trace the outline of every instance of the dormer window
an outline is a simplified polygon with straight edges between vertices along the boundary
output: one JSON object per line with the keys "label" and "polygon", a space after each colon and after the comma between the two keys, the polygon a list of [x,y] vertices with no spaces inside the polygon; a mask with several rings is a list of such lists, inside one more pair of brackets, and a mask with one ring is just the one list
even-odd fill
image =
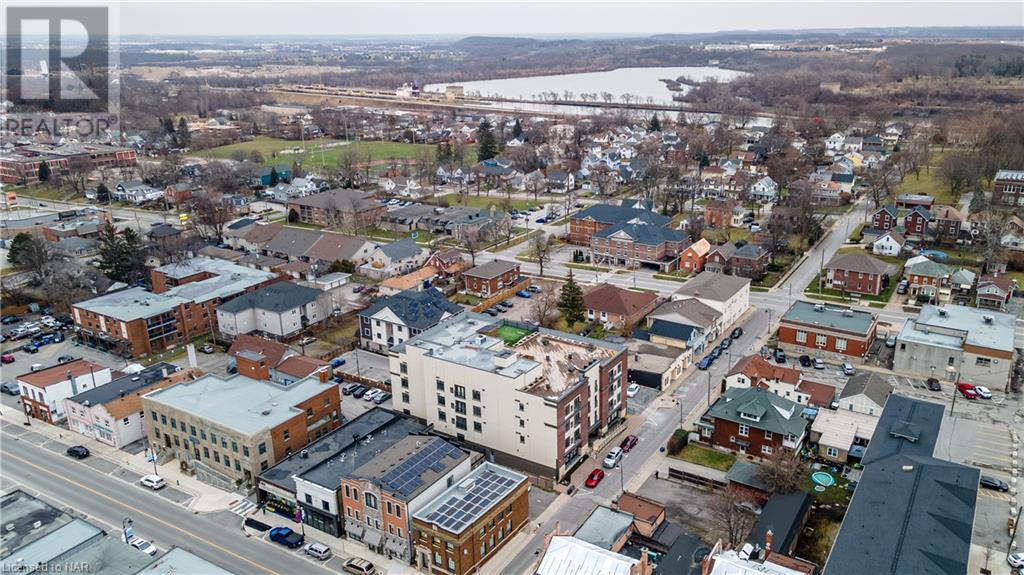
{"label": "dormer window", "polygon": [[751,413],[740,412],[739,414],[741,418],[756,422],[760,421],[761,417],[760,415],[750,414]]}

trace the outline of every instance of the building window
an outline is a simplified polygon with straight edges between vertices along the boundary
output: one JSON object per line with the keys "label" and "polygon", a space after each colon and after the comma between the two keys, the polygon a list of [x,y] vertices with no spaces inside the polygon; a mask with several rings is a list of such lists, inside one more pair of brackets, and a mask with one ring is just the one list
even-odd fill
{"label": "building window", "polygon": [[991,365],[992,361],[990,358],[981,357],[977,357],[976,360],[976,365],[983,366],[987,366]]}
{"label": "building window", "polygon": [[465,387],[461,385],[456,385],[454,389],[455,396],[458,398],[464,399],[465,397]]}
{"label": "building window", "polygon": [[[167,419],[165,415],[161,414],[160,416],[161,422],[163,425],[167,425]],[[28,395],[27,392],[26,395]]]}
{"label": "building window", "polygon": [[266,453],[266,446],[265,441],[264,443],[260,443],[258,447],[258,453],[262,455]]}
{"label": "building window", "polygon": [[401,399],[403,403],[410,403],[410,396],[408,392],[403,392],[401,395]]}
{"label": "building window", "polygon": [[263,471],[267,470],[269,466],[267,461],[262,461],[260,466],[260,470]]}
{"label": "building window", "polygon": [[306,411],[307,418],[312,418],[313,416],[313,409],[311,408],[307,408]]}
{"label": "building window", "polygon": [[765,445],[761,448],[762,454],[768,455],[772,454],[773,450],[771,446]]}
{"label": "building window", "polygon": [[126,418],[123,418],[123,424],[125,425],[129,425],[130,423],[130,421],[128,417],[124,417]]}
{"label": "building window", "polygon": [[453,573],[455,570],[455,564],[454,560],[450,556],[448,559],[448,565],[447,567],[448,571]]}
{"label": "building window", "polygon": [[238,446],[236,441],[232,441],[231,443],[232,451],[235,453],[239,452],[238,451]]}
{"label": "building window", "polygon": [[213,453],[214,457],[214,461],[218,463],[220,462],[220,456],[219,452],[215,451]]}
{"label": "building window", "polygon": [[249,457],[250,453],[249,449],[247,446],[243,446],[242,450],[245,457]]}
{"label": "building window", "polygon": [[368,492],[364,492],[364,502],[367,507],[374,509],[378,509],[378,505],[379,505],[377,497],[373,494]]}
{"label": "building window", "polygon": [[151,417],[153,421],[157,421],[158,419],[158,417],[157,412],[153,411],[151,411]]}
{"label": "building window", "polygon": [[745,424],[739,424],[739,428],[738,431],[739,435],[745,437],[749,435],[749,425]]}
{"label": "building window", "polygon": [[846,351],[847,345],[847,340],[844,338],[836,338],[835,346],[837,351],[842,352]]}
{"label": "building window", "polygon": [[210,440],[215,446],[217,443],[217,437],[215,433],[211,432],[210,435]]}
{"label": "building window", "polygon": [[826,450],[826,455],[829,457],[834,458],[838,457],[839,453],[837,449],[833,447],[827,447]]}
{"label": "building window", "polygon": [[478,406],[474,405],[472,409],[473,409],[473,416],[478,417],[482,416],[482,410],[480,406]]}
{"label": "building window", "polygon": [[519,440],[521,444],[525,444],[525,436],[521,434],[519,436]]}
{"label": "building window", "polygon": [[441,391],[442,393],[445,389],[445,386],[444,381],[437,377],[436,382],[436,387],[437,391]]}
{"label": "building window", "polygon": [[208,448],[204,446],[203,449],[203,457],[207,459],[210,457]]}
{"label": "building window", "polygon": [[395,508],[395,515],[398,519],[402,517],[402,508],[400,505],[396,505]]}
{"label": "building window", "polygon": [[477,390],[472,390],[471,395],[473,400],[476,401],[480,401],[481,399],[481,392]]}
{"label": "building window", "polygon": [[478,433],[482,433],[482,425],[479,421],[474,421],[473,424],[474,431]]}
{"label": "building window", "polygon": [[764,439],[769,440],[773,439],[773,433],[770,431],[766,430],[762,433],[764,433]]}
{"label": "building window", "polygon": [[393,506],[391,501],[387,501],[386,504],[386,510],[387,514],[392,515],[393,513]]}
{"label": "building window", "polygon": [[456,400],[455,403],[455,410],[457,413],[464,414],[466,413],[466,404],[464,401]]}
{"label": "building window", "polygon": [[447,417],[445,412],[439,409],[438,414],[438,419],[443,422],[447,422]]}
{"label": "building window", "polygon": [[455,424],[458,429],[465,430],[467,429],[467,422],[466,418],[461,416],[456,416]]}
{"label": "building window", "polygon": [[308,504],[312,504],[313,502],[312,496],[309,494],[305,494],[305,502]]}
{"label": "building window", "polygon": [[827,336],[822,334],[816,334],[815,339],[815,345],[818,347],[825,347],[827,344]]}
{"label": "building window", "polygon": [[438,394],[437,397],[437,402],[439,406],[445,406],[446,404],[445,397],[442,395]]}
{"label": "building window", "polygon": [[329,511],[330,509],[329,503],[326,501],[321,501],[321,506],[324,511]]}
{"label": "building window", "polygon": [[402,362],[400,365],[400,373],[405,374],[409,373],[408,372],[408,366],[406,362]]}
{"label": "building window", "polygon": [[197,435],[197,432],[195,427],[190,425],[190,435],[194,437]]}
{"label": "building window", "polygon": [[401,380],[401,387],[407,389],[408,389],[409,385],[409,382],[407,377],[402,377]]}
{"label": "building window", "polygon": [[345,485],[344,488],[344,493],[346,498],[350,497],[350,487],[347,485]]}
{"label": "building window", "polygon": [[800,330],[799,329],[796,333],[796,342],[799,343],[803,344],[807,342],[807,332]]}
{"label": "building window", "polygon": [[207,435],[205,430],[201,429],[200,431],[200,435],[201,439],[205,441],[207,439]]}
{"label": "building window", "polygon": [[171,426],[173,429],[177,429],[177,423],[176,419],[172,417],[171,420]]}
{"label": "building window", "polygon": [[290,432],[288,429],[284,429],[282,433],[282,437],[284,441],[288,441],[290,438]]}

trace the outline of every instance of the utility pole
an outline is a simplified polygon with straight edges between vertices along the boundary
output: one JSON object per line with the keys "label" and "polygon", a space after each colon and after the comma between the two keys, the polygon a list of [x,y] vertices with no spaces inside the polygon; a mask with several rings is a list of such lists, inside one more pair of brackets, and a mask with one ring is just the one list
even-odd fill
{"label": "utility pole", "polygon": [[1013,530],[1009,540],[1006,558],[1009,559],[1010,554],[1013,549],[1016,539],[1017,531],[1020,525],[1021,519],[1021,514],[1024,510],[1024,506],[1019,506],[1017,510],[1016,516],[1016,520],[1014,524]]}
{"label": "utility pole", "polygon": [[707,384],[707,400],[708,408],[712,407],[711,406],[711,373],[709,369],[708,373]]}

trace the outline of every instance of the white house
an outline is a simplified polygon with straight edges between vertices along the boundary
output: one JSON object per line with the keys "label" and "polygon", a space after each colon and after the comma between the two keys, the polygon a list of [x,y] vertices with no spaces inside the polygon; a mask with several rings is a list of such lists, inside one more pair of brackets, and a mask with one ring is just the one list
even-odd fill
{"label": "white house", "polygon": [[110,368],[82,359],[19,375],[16,380],[21,392],[21,402],[26,413],[38,419],[52,423],[65,418],[65,400],[80,393],[109,383],[112,379],[112,372]]}
{"label": "white house", "polygon": [[372,306],[358,313],[360,345],[366,349],[386,353],[390,347],[403,343],[408,339],[448,318],[464,313],[467,309],[447,300],[441,292],[432,287],[421,291],[408,290],[380,299]]}
{"label": "white house", "polygon": [[749,194],[750,199],[756,201],[763,203],[767,203],[775,201],[778,193],[778,185],[772,178],[765,176],[752,185]]}
{"label": "white house", "polygon": [[839,396],[838,411],[850,411],[872,416],[880,417],[888,398],[893,392],[893,386],[877,373],[866,371],[861,371],[849,379]]}
{"label": "white house", "polygon": [[829,136],[825,141],[826,151],[829,152],[835,153],[843,150],[846,138],[845,133],[837,132]]}
{"label": "white house", "polygon": [[134,181],[130,182],[119,182],[113,191],[112,196],[114,200],[128,202],[135,204],[140,204],[145,202],[158,200],[164,198],[164,191],[147,185],[140,181]]}
{"label": "white house", "polygon": [[323,321],[328,318],[331,312],[331,301],[328,294],[320,290],[288,282],[278,282],[240,296],[221,304],[217,309],[217,318],[220,331],[225,335],[232,336],[257,332],[279,338],[286,338],[297,334],[308,327]]}
{"label": "white house", "polygon": [[361,273],[377,280],[405,274],[416,270],[424,265],[430,254],[429,250],[418,245],[410,237],[388,244],[383,244],[377,247],[371,254],[368,262],[360,266]]}
{"label": "white house", "polygon": [[385,191],[391,194],[407,197],[417,196],[422,187],[415,179],[398,176],[400,177],[385,178],[380,182]]}
{"label": "white house", "polygon": [[899,256],[906,242],[902,234],[891,229],[877,239],[872,244],[872,252],[878,255],[895,256]]}
{"label": "white house", "polygon": [[729,327],[741,317],[749,308],[750,279],[737,276],[726,275],[705,271],[688,281],[672,295],[672,300],[695,299],[715,310],[722,314],[721,325],[725,328]]}

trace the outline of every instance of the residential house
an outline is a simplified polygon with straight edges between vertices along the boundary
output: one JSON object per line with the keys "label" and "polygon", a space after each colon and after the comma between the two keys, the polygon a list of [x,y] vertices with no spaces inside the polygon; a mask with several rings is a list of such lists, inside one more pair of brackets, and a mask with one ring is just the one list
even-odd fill
{"label": "residential house", "polygon": [[889,230],[872,242],[872,252],[877,255],[893,256],[895,257],[900,255],[906,244],[906,240],[902,234],[895,230]]}
{"label": "residential house", "polygon": [[[1013,214],[1004,225],[1002,234],[1000,238],[1000,246],[1016,251],[1024,250],[1024,220],[1015,214]],[[974,218],[975,214],[972,214],[973,224],[978,222]],[[971,228],[977,229],[976,224]]]}
{"label": "residential house", "polygon": [[243,375],[255,380],[264,380],[286,385],[320,372],[329,373],[326,363],[300,354],[286,344],[256,336],[243,334],[235,337],[227,353],[229,357],[228,372]]}
{"label": "residential house", "polygon": [[778,339],[780,346],[797,355],[808,353],[833,358],[840,361],[845,361],[852,357],[865,357],[875,339],[877,328],[877,314],[852,308],[797,300],[779,320]]}
{"label": "residential house", "polygon": [[85,391],[100,387],[109,383],[117,376],[121,374],[101,365],[82,359],[78,359],[73,361],[22,374],[16,377],[16,382],[20,389],[20,399],[23,411],[31,417],[50,423],[60,421],[66,417],[66,399],[76,396]]}
{"label": "residential house", "polygon": [[625,327],[638,325],[646,315],[653,311],[659,301],[656,293],[645,291],[635,291],[617,287],[606,283],[601,283],[584,293],[584,304],[588,321],[601,321],[605,326]]}
{"label": "residential house", "polygon": [[324,274],[337,264],[349,262],[356,266],[366,264],[376,249],[378,245],[361,237],[339,234],[331,232],[320,232],[318,237],[312,243],[297,259],[310,263],[317,274]]}
{"label": "residential house", "polygon": [[1020,170],[998,170],[993,180],[993,192],[991,196],[991,204],[998,207],[1011,208],[1015,209],[1020,206],[1024,206],[1024,171]]}
{"label": "residential house", "polygon": [[750,280],[741,277],[721,275],[713,272],[705,271],[683,284],[672,296],[672,300],[695,299],[717,311],[722,314],[721,326],[725,329],[734,324],[749,308]]}
{"label": "residential house", "polygon": [[956,304],[965,305],[969,304],[977,282],[977,274],[969,269],[961,267],[954,272],[950,278],[951,301]]}
{"label": "residential house", "polygon": [[946,243],[956,243],[961,237],[961,232],[964,228],[965,220],[964,216],[955,207],[947,205],[942,205],[934,208],[931,212],[932,219],[934,224],[936,239],[941,242]]}
{"label": "residential house", "polygon": [[445,279],[452,278],[459,275],[469,268],[469,264],[465,260],[464,253],[454,247],[449,249],[436,251],[426,261],[425,266],[436,268],[438,277]]}
{"label": "residential house", "polygon": [[636,337],[625,340],[631,356],[627,381],[662,391],[668,388],[682,376],[683,372],[691,363],[694,350],[686,348],[687,342],[682,339],[680,344],[672,346],[643,340]]}
{"label": "residential house", "polygon": [[139,204],[164,198],[164,191],[149,186],[140,181],[132,181],[128,182],[119,182],[115,187],[111,195],[115,201],[121,201],[135,204]]}
{"label": "residential house", "polygon": [[747,456],[767,458],[785,448],[795,454],[802,447],[807,431],[808,421],[802,417],[803,406],[758,387],[727,389],[701,417],[696,424],[699,434],[699,441],[708,445]]}
{"label": "residential house", "polygon": [[324,291],[285,281],[269,285],[235,298],[216,307],[217,324],[221,333],[230,337],[242,334],[261,333],[279,339],[288,339],[297,335],[310,327],[318,324],[330,317],[332,308],[329,295]]}
{"label": "residential house", "polygon": [[418,181],[413,178],[409,178],[401,176],[382,178],[381,184],[383,188],[388,194],[406,197],[417,197],[421,194],[422,188]]}
{"label": "residential house", "polygon": [[652,343],[666,345],[683,349],[692,350],[691,355],[703,353],[707,344],[717,338],[722,332],[724,328],[722,312],[695,298],[689,298],[667,302],[660,306],[647,316],[647,330],[648,338]]}
{"label": "residential house", "polygon": [[756,280],[763,278],[766,273],[770,258],[770,252],[759,245],[748,243],[736,250],[732,255],[730,259],[729,266],[733,275]]}
{"label": "residential house", "polygon": [[387,244],[382,244],[376,247],[369,257],[369,261],[359,268],[365,276],[378,280],[405,274],[420,268],[425,264],[430,254],[429,249],[420,246],[410,237]]}
{"label": "residential house", "polygon": [[653,537],[655,533],[666,521],[666,509],[664,505],[652,499],[626,491],[621,494],[615,504],[615,510],[631,515],[633,519],[632,531],[644,537]]}
{"label": "residential house", "polygon": [[1017,286],[1017,281],[1005,275],[993,274],[982,275],[978,281],[976,295],[976,303],[978,308],[989,309],[1005,313],[1007,305],[1010,301]]}
{"label": "residential house", "polygon": [[887,401],[894,391],[893,385],[878,373],[871,371],[862,371],[850,377],[839,396],[838,410],[858,413],[876,417],[880,417]]}
{"label": "residential house", "polygon": [[756,201],[762,203],[772,203],[777,199],[779,189],[778,185],[773,179],[768,176],[764,176],[752,185],[749,191],[749,197],[752,201]]}
{"label": "residential house", "polygon": [[805,379],[801,371],[770,362],[757,353],[742,358],[732,367],[723,380],[727,389],[734,388],[760,387],[804,406],[828,407],[834,398],[836,390],[830,386]]}
{"label": "residential house", "polygon": [[733,214],[737,204],[733,199],[719,200],[715,199],[708,202],[704,208],[704,222],[706,227],[713,228],[726,229],[732,226]]}
{"label": "residential house", "polygon": [[707,256],[704,267],[704,271],[720,274],[727,274],[732,272],[731,259],[737,248],[731,241],[724,244],[712,247]]}
{"label": "residential house", "polygon": [[925,256],[917,256],[908,260],[904,266],[904,278],[909,281],[909,296],[926,296],[934,301],[944,290],[948,289],[949,280],[956,268],[933,261]]}
{"label": "residential house", "polygon": [[898,226],[898,213],[896,207],[890,204],[885,204],[875,211],[871,218],[871,224],[873,229],[884,231],[892,230]]}
{"label": "residential house", "polygon": [[684,271],[689,271],[695,273],[699,273],[704,270],[705,263],[709,254],[712,250],[712,246],[708,240],[702,238],[697,241],[692,243],[679,254],[679,260],[678,269]]}
{"label": "residential house", "polygon": [[553,170],[547,174],[546,183],[546,188],[549,193],[567,193],[575,188],[575,179],[573,173],[563,170]]}
{"label": "residential house", "polygon": [[867,255],[861,251],[836,254],[826,265],[825,287],[845,292],[872,295],[878,296],[888,287],[891,273],[895,268],[887,263]]}
{"label": "residential house", "polygon": [[924,238],[928,231],[928,227],[932,217],[928,210],[920,206],[916,206],[904,215],[903,219],[904,235],[919,239]]}
{"label": "residential house", "polygon": [[463,278],[464,288],[466,292],[486,299],[496,295],[518,284],[520,276],[520,263],[503,260],[493,260],[490,262],[479,265],[463,272]]}
{"label": "residential house", "polygon": [[[359,312],[359,330],[360,346],[371,351],[384,352],[425,330],[432,328],[443,320],[464,313],[465,308],[447,300],[441,292],[432,287],[421,291],[406,291],[380,299],[369,307]],[[402,379],[406,378],[408,374],[401,374]]]}
{"label": "residential house", "polygon": [[64,400],[64,411],[67,417],[68,429],[119,449],[146,437],[146,418],[142,410],[141,395],[175,384],[181,381],[194,379],[203,373],[197,369],[184,370],[170,363],[158,362],[137,373],[125,375],[113,380],[108,384],[92,388]]}
{"label": "residential house", "polygon": [[175,183],[167,186],[164,191],[164,195],[167,201],[177,205],[189,201],[198,190],[190,183]]}
{"label": "residential house", "polygon": [[253,177],[253,185],[265,187],[273,186],[282,181],[286,182],[292,180],[292,174],[291,167],[283,164],[278,164],[273,166],[261,168],[256,171]]}
{"label": "residential house", "polygon": [[629,540],[632,533],[634,518],[630,513],[621,511],[602,505],[597,505],[575,532],[576,538],[601,548],[616,552],[621,551]]}
{"label": "residential house", "polygon": [[248,253],[261,253],[264,248],[283,228],[282,223],[272,222],[258,222],[245,218],[235,223],[244,222],[240,227],[230,223],[224,233],[224,241],[234,249],[243,250]]}
{"label": "residential house", "polygon": [[821,409],[817,413],[810,428],[809,444],[816,447],[818,457],[837,464],[852,464],[861,460],[876,429],[880,413],[873,416],[854,411]]}
{"label": "residential house", "polygon": [[1006,386],[1013,366],[1016,315],[958,305],[938,306],[925,304],[916,318],[906,319],[898,335],[894,358],[894,369],[927,377],[964,382],[1000,390]]}

